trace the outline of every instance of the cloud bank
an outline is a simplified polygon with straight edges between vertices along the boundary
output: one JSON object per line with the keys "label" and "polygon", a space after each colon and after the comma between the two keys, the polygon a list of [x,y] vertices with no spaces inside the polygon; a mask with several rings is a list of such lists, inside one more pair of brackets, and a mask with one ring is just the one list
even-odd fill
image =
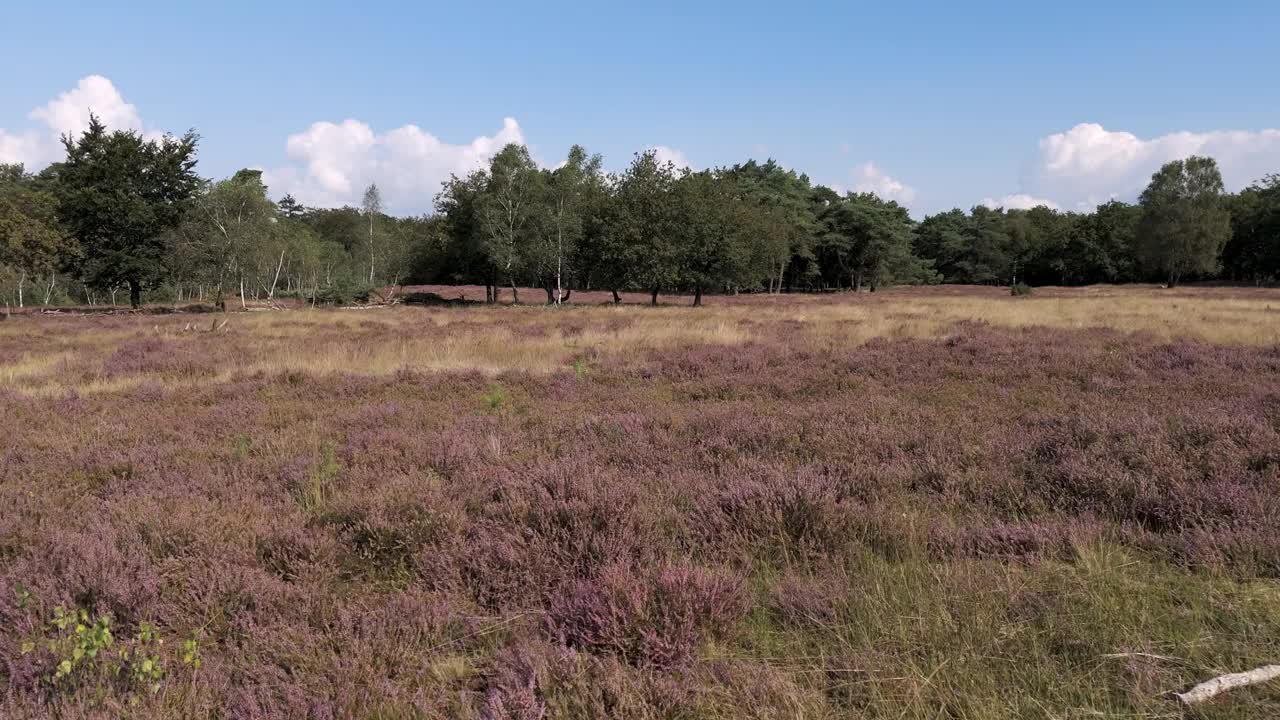
{"label": "cloud bank", "polygon": [[363,122],[352,118],[339,123],[323,121],[314,123],[305,131],[289,136],[286,141],[286,150],[291,164],[264,171],[264,180],[276,196],[291,194],[306,205],[337,206],[358,203],[366,187],[376,181],[390,210],[418,210],[428,208],[443,182],[452,174],[463,175],[486,164],[505,144],[526,142],[516,119],[508,117],[493,135],[480,136],[465,144],[450,144],[413,124],[379,133]]}
{"label": "cloud bank", "polygon": [[986,198],[978,204],[994,209],[1003,208],[1007,210],[1025,210],[1040,206],[1045,206],[1055,210],[1061,209],[1056,203],[1047,199],[1035,197],[1025,193],[1018,193],[1005,196],[999,199]]}
{"label": "cloud bank", "polygon": [[917,192],[913,187],[885,173],[872,162],[867,162],[854,169],[854,188],[856,192],[867,192],[874,193],[884,200],[893,200],[904,206],[908,206],[916,199]]}
{"label": "cloud bank", "polygon": [[1108,130],[1097,123],[1081,123],[1066,131],[1049,135],[1040,140],[1034,162],[1023,182],[1023,194],[1055,198],[1064,208],[1088,210],[1111,199],[1131,201],[1139,195],[1154,173],[1164,163],[1194,155],[1212,156],[1218,161],[1228,191],[1236,191],[1280,167],[1280,129],[1245,131],[1176,132],[1145,139],[1129,132]]}
{"label": "cloud bank", "polygon": [[[60,94],[46,104],[30,111],[27,116],[40,126],[18,131],[0,130],[0,163],[23,163],[29,171],[36,171],[64,157],[60,138],[63,134],[75,136],[87,128],[91,113],[97,115],[109,129],[144,132],[142,120],[135,106],[127,102],[109,79],[99,75],[90,75],[81,79],[74,88]],[[148,132],[147,137],[158,137],[160,133]]]}

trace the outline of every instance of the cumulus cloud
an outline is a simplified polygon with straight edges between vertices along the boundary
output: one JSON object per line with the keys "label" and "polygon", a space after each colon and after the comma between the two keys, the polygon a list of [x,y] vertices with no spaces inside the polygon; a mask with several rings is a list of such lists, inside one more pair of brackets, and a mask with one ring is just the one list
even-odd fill
{"label": "cumulus cloud", "polygon": [[[75,136],[88,126],[90,114],[97,115],[109,129],[143,131],[143,124],[135,106],[127,102],[109,79],[99,75],[90,75],[81,79],[75,87],[60,94],[46,104],[31,111],[27,116],[41,126],[13,132],[0,128],[0,162],[7,163],[21,162],[31,171],[37,170],[61,158],[63,152],[59,139],[64,134]],[[158,137],[158,132],[145,133],[150,137]]]}
{"label": "cumulus cloud", "polygon": [[525,143],[522,131],[515,118],[505,118],[502,127],[491,136],[480,136],[465,144],[449,144],[413,124],[379,133],[362,121],[348,119],[340,123],[315,122],[307,130],[287,137],[286,150],[292,164],[264,172],[264,180],[276,195],[291,194],[305,204],[330,207],[358,203],[365,188],[372,183],[377,182],[390,209],[425,210],[450,174],[462,175],[487,164],[490,158],[508,143]]}
{"label": "cumulus cloud", "polygon": [[1280,128],[1249,131],[1176,132],[1145,139],[1129,132],[1108,130],[1097,123],[1081,123],[1066,131],[1050,135],[1040,140],[1036,158],[1023,184],[1026,193],[1057,198],[1066,206],[1087,210],[1111,199],[1133,200],[1163,163],[1193,155],[1209,155],[1218,161],[1228,190],[1238,190],[1280,166]]}
{"label": "cumulus cloud", "polygon": [[654,151],[656,160],[660,164],[664,164],[669,161],[678,169],[692,169],[692,166],[685,154],[680,150],[663,145],[652,145],[645,149]]}
{"label": "cumulus cloud", "polygon": [[1047,199],[1035,197],[1025,193],[1009,194],[1000,199],[986,198],[978,204],[994,209],[1003,208],[1009,210],[1017,209],[1024,210],[1040,206],[1045,206],[1055,210],[1060,209],[1056,203]]}
{"label": "cumulus cloud", "polygon": [[884,200],[892,200],[904,205],[909,205],[916,197],[916,190],[903,182],[886,174],[872,162],[866,162],[853,170],[855,192],[867,192],[874,193]]}

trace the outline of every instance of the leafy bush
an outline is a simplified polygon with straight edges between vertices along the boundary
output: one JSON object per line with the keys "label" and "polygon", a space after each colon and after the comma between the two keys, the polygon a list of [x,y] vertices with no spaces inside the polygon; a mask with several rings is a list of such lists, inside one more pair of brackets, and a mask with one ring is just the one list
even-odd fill
{"label": "leafy bush", "polygon": [[325,287],[319,288],[311,299],[315,305],[329,305],[336,306],[368,302],[373,291],[372,287],[364,283],[339,281]]}
{"label": "leafy bush", "polygon": [[1010,288],[1010,294],[1014,297],[1019,297],[1030,296],[1034,294],[1034,289],[1029,285],[1022,282],[1014,283]]}

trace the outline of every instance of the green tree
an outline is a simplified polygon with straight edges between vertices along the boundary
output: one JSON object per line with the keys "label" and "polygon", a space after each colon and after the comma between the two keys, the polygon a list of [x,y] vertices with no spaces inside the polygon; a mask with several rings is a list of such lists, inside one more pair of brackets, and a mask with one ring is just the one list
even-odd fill
{"label": "green tree", "polygon": [[443,185],[435,200],[436,215],[442,218],[442,232],[444,243],[437,253],[434,267],[428,268],[428,277],[455,284],[460,284],[473,280],[481,281],[486,287],[486,302],[492,303],[497,301],[495,272],[487,252],[487,240],[482,214],[482,203],[489,179],[487,170],[477,170],[464,177],[451,176]]}
{"label": "green tree", "polygon": [[1150,183],[1139,198],[1142,213],[1138,228],[1138,239],[1142,260],[1148,270],[1166,277],[1169,286],[1174,287],[1185,275],[1214,273],[1218,270],[1220,253],[1231,233],[1230,215],[1225,204],[1223,181],[1215,160],[1207,157],[1193,156],[1186,159],[1169,162],[1153,175]]}
{"label": "green tree", "polygon": [[747,281],[752,270],[753,249],[750,243],[759,226],[759,216],[765,213],[759,206],[734,193],[736,186],[732,179],[710,171],[687,173],[676,181],[674,191],[677,216],[674,226],[679,256],[679,283],[694,289],[693,306],[701,306],[705,288],[723,289]]}
{"label": "green tree", "polygon": [[1272,282],[1280,278],[1280,175],[1271,174],[1247,188],[1231,199],[1232,236],[1224,248],[1223,261],[1225,269],[1233,278],[1257,283]]}
{"label": "green tree", "polygon": [[726,173],[739,184],[743,195],[763,208],[774,217],[769,224],[772,233],[763,239],[770,266],[766,283],[770,292],[780,292],[792,280],[808,279],[818,273],[814,252],[814,245],[820,231],[813,201],[813,189],[807,176],[784,168],[771,159],[762,164],[753,160],[731,167]]}
{"label": "green tree", "polygon": [[913,253],[918,257],[931,262],[945,282],[967,282],[970,227],[972,219],[960,209],[953,210],[928,216],[916,227],[912,241]]}
{"label": "green tree", "polygon": [[0,266],[7,266],[14,277],[15,302],[20,308],[26,304],[25,289],[28,282],[36,281],[44,290],[43,303],[48,304],[56,282],[58,267],[74,256],[74,248],[64,237],[56,217],[56,201],[51,194],[38,188],[32,177],[26,174],[21,165],[0,165]]}
{"label": "green tree", "polygon": [[494,156],[490,164],[487,187],[481,197],[479,214],[484,232],[485,252],[494,268],[507,279],[513,294],[513,302],[518,302],[517,282],[531,256],[531,247],[544,228],[539,226],[545,221],[544,187],[542,175],[524,145],[509,144]]}
{"label": "green tree", "polygon": [[547,293],[548,304],[560,304],[565,297],[564,288],[565,276],[574,272],[579,245],[587,228],[589,218],[604,191],[601,155],[589,155],[582,146],[574,145],[570,150],[566,161],[559,167],[546,173],[544,181],[547,222],[530,264]]}
{"label": "green tree", "polygon": [[609,230],[611,262],[620,267],[626,285],[651,292],[651,304],[656,305],[660,289],[673,287],[680,279],[680,256],[676,224],[678,215],[674,201],[677,170],[671,162],[659,163],[653,150],[637,154],[629,167],[617,180]]}
{"label": "green tree", "polygon": [[1140,210],[1137,206],[1113,200],[1097,207],[1092,213],[1074,216],[1069,238],[1062,252],[1061,266],[1066,282],[1076,284],[1125,281],[1133,278],[1135,269],[1134,246]]}
{"label": "green tree", "polygon": [[367,239],[369,263],[368,283],[374,285],[375,271],[375,222],[383,211],[383,203],[381,193],[376,183],[372,183],[366,188],[362,200],[361,209],[367,220],[368,226],[368,234]]}
{"label": "green tree", "polygon": [[299,202],[290,194],[286,194],[277,204],[280,213],[283,218],[290,219],[296,219],[300,218],[306,214],[307,208]]}
{"label": "green tree", "polygon": [[181,223],[202,184],[195,171],[197,136],[191,131],[179,138],[169,137],[147,141],[134,131],[108,131],[98,118],[91,115],[89,127],[77,138],[63,136],[67,157],[57,174],[57,214],[67,231],[79,244],[81,252],[75,267],[85,284],[106,289],[122,285],[128,286],[131,306],[140,306],[142,290],[165,279],[168,253],[166,234]]}
{"label": "green tree", "polygon": [[821,220],[823,232],[820,242],[821,256],[838,268],[841,279],[847,279],[854,291],[859,291],[868,282],[873,290],[881,285],[896,282],[917,282],[928,278],[927,266],[912,254],[913,223],[907,210],[893,201],[885,201],[872,193],[850,193],[841,198],[827,198]]}
{"label": "green tree", "polygon": [[[246,275],[254,270],[263,254],[275,259],[275,245],[270,243],[277,217],[276,206],[268,199],[267,190],[261,179],[261,171],[241,170],[231,178],[213,184],[198,200],[194,219],[198,226],[184,234],[204,255],[215,289],[214,302],[223,308],[225,289],[229,281],[238,285],[241,307],[246,307]],[[268,293],[273,296],[286,251],[280,247],[279,261],[275,263],[276,271]]]}

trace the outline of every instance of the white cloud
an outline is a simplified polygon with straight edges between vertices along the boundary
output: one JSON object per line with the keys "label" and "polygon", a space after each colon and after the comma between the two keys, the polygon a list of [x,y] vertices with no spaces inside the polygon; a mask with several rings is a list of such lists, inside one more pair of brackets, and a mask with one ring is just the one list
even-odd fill
{"label": "white cloud", "polygon": [[656,160],[660,164],[664,164],[669,161],[678,169],[692,169],[692,166],[683,152],[677,149],[662,145],[653,145],[645,149],[654,151]]}
{"label": "white cloud", "polygon": [[374,182],[378,184],[390,209],[425,210],[450,174],[462,175],[485,165],[492,156],[509,143],[524,143],[523,132],[514,118],[505,118],[502,127],[491,136],[480,136],[468,143],[455,145],[444,142],[415,125],[407,125],[379,134],[365,123],[351,118],[340,123],[316,122],[303,132],[289,136],[286,142],[287,153],[294,164],[266,171],[263,179],[277,196],[289,193],[307,205],[334,206],[358,203],[365,187]]}
{"label": "white cloud", "polygon": [[858,192],[869,192],[874,193],[884,200],[892,200],[904,205],[909,205],[916,197],[916,190],[903,182],[886,174],[872,162],[868,162],[853,169],[854,189]]}
{"label": "white cloud", "polygon": [[1009,194],[1000,199],[986,198],[978,204],[994,209],[1004,208],[1010,210],[1016,209],[1025,210],[1040,206],[1045,206],[1055,210],[1060,209],[1058,205],[1051,200],[1035,197],[1024,193]]}
{"label": "white cloud", "polygon": [[1218,161],[1227,189],[1233,191],[1245,186],[1280,167],[1280,128],[1249,131],[1176,132],[1148,139],[1124,131],[1110,131],[1095,123],[1081,123],[1067,131],[1050,135],[1040,140],[1037,157],[1023,183],[1026,193],[1057,198],[1064,205],[1086,210],[1114,198],[1133,200],[1163,163],[1193,155],[1209,155]]}
{"label": "white cloud", "polygon": [[[61,158],[63,152],[59,139],[62,134],[75,135],[87,128],[91,113],[97,115],[109,129],[143,131],[143,124],[135,106],[127,102],[109,79],[98,75],[90,75],[81,79],[75,88],[64,92],[43,106],[32,109],[28,117],[44,126],[15,132],[0,129],[0,163],[22,162],[33,172]],[[158,137],[158,133],[151,132],[148,137]]]}

